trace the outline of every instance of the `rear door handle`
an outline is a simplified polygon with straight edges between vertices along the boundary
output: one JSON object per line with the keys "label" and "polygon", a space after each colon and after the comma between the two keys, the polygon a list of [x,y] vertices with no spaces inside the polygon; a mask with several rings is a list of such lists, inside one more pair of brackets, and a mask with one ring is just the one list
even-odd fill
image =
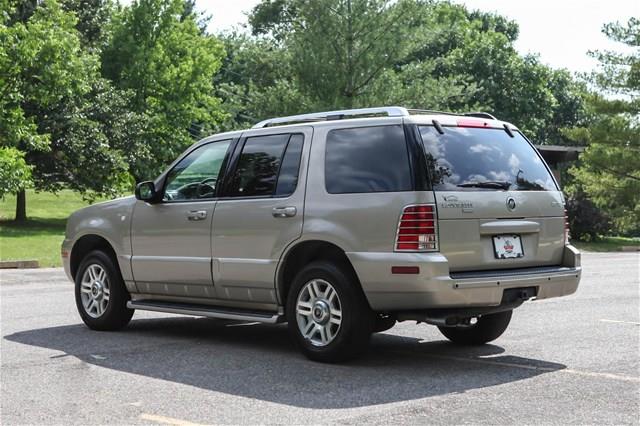
{"label": "rear door handle", "polygon": [[282,218],[293,217],[296,215],[297,211],[296,207],[292,206],[287,206],[289,207],[276,207],[272,209],[272,215],[277,218]]}
{"label": "rear door handle", "polygon": [[207,211],[205,210],[196,210],[192,211],[189,211],[187,215],[187,219],[190,221],[197,221],[204,220],[207,216]]}

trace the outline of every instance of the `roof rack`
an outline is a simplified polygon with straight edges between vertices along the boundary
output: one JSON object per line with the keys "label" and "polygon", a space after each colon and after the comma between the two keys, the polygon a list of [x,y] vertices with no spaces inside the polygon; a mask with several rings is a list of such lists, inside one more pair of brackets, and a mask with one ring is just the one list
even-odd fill
{"label": "roof rack", "polygon": [[351,118],[361,118],[377,116],[400,117],[406,117],[415,114],[438,114],[456,116],[469,116],[482,118],[497,119],[489,113],[479,112],[473,112],[462,114],[447,112],[429,110],[413,109],[408,109],[404,107],[395,106],[354,109],[321,112],[273,118],[261,121],[251,128],[262,128],[279,125],[303,123],[308,122],[326,121],[339,120]]}
{"label": "roof rack", "polygon": [[264,120],[254,125],[253,128],[262,128],[277,125],[299,123],[321,121],[327,121],[343,119],[348,117],[351,118],[371,116],[384,115],[391,117],[396,117],[409,116],[409,111],[403,107],[390,106],[392,107],[367,108],[331,111],[298,115],[281,117]]}
{"label": "roof rack", "polygon": [[483,118],[489,119],[496,120],[496,117],[491,114],[484,112],[467,112],[469,113],[464,113],[463,115],[472,117]]}

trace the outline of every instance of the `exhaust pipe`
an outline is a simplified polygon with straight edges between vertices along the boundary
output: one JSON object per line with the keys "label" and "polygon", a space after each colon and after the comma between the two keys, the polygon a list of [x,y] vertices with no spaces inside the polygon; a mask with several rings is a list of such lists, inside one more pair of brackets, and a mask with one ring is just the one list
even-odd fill
{"label": "exhaust pipe", "polygon": [[406,313],[398,314],[398,321],[414,320],[419,323],[422,322],[441,327],[466,327],[471,325],[471,317],[465,318],[457,316],[444,316],[446,317],[429,316],[424,313],[420,313],[416,312],[412,313]]}

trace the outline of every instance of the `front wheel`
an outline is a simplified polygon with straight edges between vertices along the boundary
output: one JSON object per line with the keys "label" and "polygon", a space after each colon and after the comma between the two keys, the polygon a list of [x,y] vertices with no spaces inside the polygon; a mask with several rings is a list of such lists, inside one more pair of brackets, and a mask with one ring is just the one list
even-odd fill
{"label": "front wheel", "polygon": [[108,331],[120,329],[128,324],[134,312],[126,306],[130,296],[125,286],[120,273],[111,257],[101,251],[96,250],[89,253],[82,261],[75,278],[75,295],[77,308],[84,323],[91,329]]}
{"label": "front wheel", "polygon": [[339,362],[354,358],[366,350],[373,328],[373,315],[364,297],[357,281],[347,269],[325,261],[318,261],[310,264],[301,270],[294,279],[288,294],[286,309],[289,330],[294,340],[304,354],[312,360],[324,362]]}
{"label": "front wheel", "polygon": [[512,310],[486,315],[479,317],[476,323],[468,327],[438,327],[442,334],[454,343],[464,345],[481,345],[494,340],[501,336],[507,328],[510,322],[512,315]]}

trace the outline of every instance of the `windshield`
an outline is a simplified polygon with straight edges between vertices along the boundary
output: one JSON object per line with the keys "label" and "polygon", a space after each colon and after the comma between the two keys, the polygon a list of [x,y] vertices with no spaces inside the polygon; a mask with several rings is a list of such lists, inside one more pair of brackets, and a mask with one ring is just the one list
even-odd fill
{"label": "windshield", "polygon": [[483,191],[510,190],[557,191],[556,185],[539,155],[519,132],[513,131],[514,138],[510,137],[504,129],[495,129],[455,127],[443,127],[444,134],[440,134],[433,126],[420,126],[420,131],[427,156],[429,173],[434,191]]}

